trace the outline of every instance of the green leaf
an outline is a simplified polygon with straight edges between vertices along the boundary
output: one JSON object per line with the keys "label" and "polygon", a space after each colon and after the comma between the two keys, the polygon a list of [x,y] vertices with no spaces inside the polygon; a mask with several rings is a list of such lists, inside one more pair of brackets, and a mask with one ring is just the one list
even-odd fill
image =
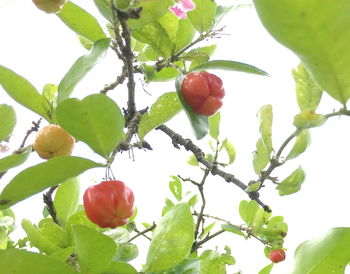
{"label": "green leaf", "polygon": [[[89,169],[97,167],[101,167],[104,166],[87,159],[78,157],[68,156],[57,156],[45,162],[28,168],[19,173],[5,186],[0,195],[0,209],[7,208],[35,194],[40,192],[49,187],[54,186],[70,178],[78,175]],[[46,179],[50,177],[50,181]]]}
{"label": "green leaf", "polygon": [[302,129],[310,128],[314,127],[318,127],[322,125],[326,122],[327,118],[326,116],[319,114],[316,113],[310,110],[305,110],[298,114],[294,117],[293,125],[294,124],[299,130]]}
{"label": "green leaf", "polygon": [[155,21],[159,18],[161,17],[168,12],[168,8],[173,4],[172,0],[160,0],[146,1],[142,0],[142,8],[141,17],[137,19],[132,19],[128,20],[128,24],[131,29],[141,28],[142,27],[147,24]]}
{"label": "green leaf", "polygon": [[166,31],[159,22],[152,22],[140,28],[133,30],[132,34],[134,38],[141,42],[145,43],[151,46],[158,55],[166,58],[170,56],[175,46],[168,35]]}
{"label": "green leaf", "polygon": [[191,43],[195,35],[195,30],[187,17],[186,19],[182,19],[178,21],[178,26],[175,44],[175,50],[173,51],[177,52],[182,49],[186,46]]}
{"label": "green leaf", "polygon": [[74,177],[69,179],[60,185],[59,186],[55,194],[54,201],[53,201],[59,223],[64,226],[67,222],[68,218],[76,212],[78,208],[80,197],[80,185],[78,177]]}
{"label": "green leaf", "polygon": [[305,179],[305,173],[301,167],[298,167],[295,171],[291,173],[288,177],[281,182],[280,182],[276,188],[279,192],[279,195],[283,196],[284,195],[289,195],[294,193],[300,190],[301,186]]}
{"label": "green leaf", "polygon": [[73,241],[73,227],[76,225],[81,225],[94,229],[99,229],[99,227],[95,224],[90,221],[86,215],[85,211],[83,210],[81,210],[70,216],[66,224],[66,230],[68,234],[68,236],[72,244],[74,244]]}
{"label": "green leaf", "polygon": [[48,240],[54,244],[59,247],[64,248],[68,247],[70,244],[69,239],[67,234],[62,228],[52,221],[44,223],[40,229],[42,233]]}
{"label": "green leaf", "polygon": [[309,131],[310,130],[302,130],[296,138],[295,142],[291,150],[287,156],[285,161],[290,160],[297,157],[305,151],[309,145],[311,141],[311,135]]}
{"label": "green leaf", "polygon": [[209,130],[209,126],[208,117],[203,115],[201,115],[194,113],[191,107],[186,104],[183,98],[181,91],[181,85],[184,78],[184,75],[179,75],[176,79],[175,83],[178,96],[190,122],[193,132],[198,141],[199,140],[206,136]]}
{"label": "green leaf", "polygon": [[86,227],[82,225],[75,225],[73,229],[74,240],[78,256],[78,259],[81,264],[82,268],[88,273],[90,271],[94,273],[100,273],[107,270],[117,249],[115,242],[109,237],[93,229]]}
{"label": "green leaf", "polygon": [[350,2],[346,0],[339,0],[335,2],[331,0],[323,1],[321,6],[319,1],[315,0],[306,1],[302,0],[291,1],[289,0],[276,1],[254,0],[255,6],[259,16],[265,27],[276,40],[294,52],[300,59],[306,68],[322,89],[326,91],[334,98],[344,104],[350,97],[350,84],[349,80],[350,70],[350,54],[348,47],[350,40],[349,23],[350,25]]}
{"label": "green leaf", "polygon": [[272,123],[273,119],[272,106],[270,105],[264,105],[258,112],[257,117],[258,115],[259,125],[259,129],[261,136],[261,138],[267,150],[268,155],[270,155],[272,151],[272,137],[271,139],[272,133]]}
{"label": "green leaf", "polygon": [[47,120],[50,121],[48,113],[49,106],[46,100],[42,97],[34,86],[27,80],[13,71],[5,67],[0,65],[0,84],[10,97],[12,97],[16,102],[33,111],[41,116]]}
{"label": "green leaf", "polygon": [[254,192],[259,190],[262,184],[261,182],[254,182],[253,180],[253,183],[249,183],[249,184],[245,191],[248,192]]}
{"label": "green leaf", "polygon": [[49,240],[43,234],[38,228],[27,219],[23,219],[21,224],[23,229],[26,233],[31,244],[32,245],[38,248],[40,251],[49,255],[54,252],[58,251],[60,248]]}
{"label": "green leaf", "polygon": [[191,154],[187,161],[188,164],[192,166],[199,166],[199,164],[197,160],[195,155],[193,154]]}
{"label": "green leaf", "polygon": [[253,233],[258,233],[262,227],[267,221],[271,215],[272,214],[265,211],[258,205],[256,201],[252,200],[248,202],[244,200],[240,203],[239,208],[239,212],[241,217],[251,229]]}
{"label": "green leaf", "polygon": [[234,226],[226,224],[222,224],[221,227],[224,230],[235,234],[245,237],[247,236],[238,228]]}
{"label": "green leaf", "polygon": [[193,207],[197,204],[198,200],[198,195],[196,194],[192,196],[188,201],[189,206]]}
{"label": "green leaf", "polygon": [[208,69],[216,69],[232,71],[237,71],[242,72],[259,75],[265,76],[269,76],[269,74],[262,70],[256,67],[247,64],[234,61],[222,60],[213,60],[202,64],[192,69],[191,71],[205,70]]}
{"label": "green leaf", "polygon": [[258,274],[270,274],[274,265],[276,264],[272,263],[268,265],[267,266],[260,270]]}
{"label": "green leaf", "polygon": [[207,250],[202,253],[199,258],[201,261],[200,274],[213,274],[211,273],[220,274],[226,274],[226,264],[231,265],[233,265],[235,262],[234,258],[231,255],[231,251],[226,245],[225,250],[226,248],[226,253],[220,254],[215,250]]}
{"label": "green leaf", "polygon": [[6,139],[12,132],[16,124],[16,114],[12,106],[11,106],[4,104],[0,104],[0,118],[1,116],[0,123],[0,142]]}
{"label": "green leaf", "polygon": [[220,150],[223,148],[227,153],[229,160],[227,164],[229,165],[233,163],[235,159],[236,155],[236,152],[234,147],[232,143],[227,140],[227,137],[222,143]]}
{"label": "green leaf", "polygon": [[127,263],[123,262],[112,262],[109,266],[102,274],[135,274],[139,273],[134,267]]}
{"label": "green leaf", "polygon": [[155,71],[154,75],[151,78],[147,79],[148,81],[155,82],[163,82],[173,80],[178,76],[180,72],[179,73],[178,69],[171,67],[166,67],[157,72]]}
{"label": "green leaf", "polygon": [[214,227],[216,223],[214,222],[204,228],[203,231],[199,237],[199,239],[201,239],[207,235],[208,235],[208,234]]}
{"label": "green leaf", "polygon": [[171,177],[173,180],[169,182],[169,187],[171,191],[175,198],[179,201],[182,199],[182,184],[180,179],[176,176],[171,176]]}
{"label": "green leaf", "polygon": [[117,145],[124,137],[123,129],[125,124],[124,116],[116,103],[104,94],[93,94],[86,97],[82,100],[74,99],[68,99],[64,101],[57,107],[56,112],[58,122],[65,130],[77,139],[82,141],[89,145],[94,151],[103,157],[107,158]]}
{"label": "green leaf", "polygon": [[189,19],[191,23],[194,27],[199,33],[203,33],[208,31],[211,30],[215,16],[216,10],[216,5],[214,1],[208,0],[192,0],[195,4],[195,9],[187,13]]}
{"label": "green leaf", "polygon": [[298,69],[293,69],[292,73],[296,84],[296,95],[298,104],[301,111],[308,109],[314,111],[316,110],[320,102],[322,95],[322,89],[318,85],[311,77],[305,68],[301,63],[297,68]]}
{"label": "green leaf", "polygon": [[155,103],[153,103],[150,109],[149,113],[145,113],[141,118],[138,130],[138,134],[141,139],[143,139],[147,133],[148,133],[153,129],[162,124],[168,121],[176,115],[181,109],[181,104],[177,95],[175,92],[169,92],[160,96]]}
{"label": "green leaf", "polygon": [[71,246],[70,247],[66,247],[68,248],[58,250],[49,255],[51,257],[64,263],[65,262],[66,262],[73,253],[73,252],[77,251],[75,249],[75,247]]}
{"label": "green leaf", "polygon": [[170,210],[174,208],[175,204],[168,198],[166,198],[165,201],[165,205],[162,211],[162,216],[163,216]]}
{"label": "green leaf", "polygon": [[95,5],[101,14],[102,15],[111,23],[113,23],[113,13],[111,7],[111,0],[94,0]]}
{"label": "green leaf", "polygon": [[316,238],[303,243],[296,249],[295,256],[295,265],[292,274],[306,273],[311,274],[327,274],[331,273],[336,274],[343,274],[350,260],[350,227],[340,227],[338,228],[333,228],[326,233]]}
{"label": "green leaf", "polygon": [[41,254],[29,252],[24,250],[12,249],[6,250],[0,250],[0,268],[3,273],[24,273],[47,274],[63,274],[61,273],[70,274],[75,274],[79,273],[71,267],[53,258]]}
{"label": "green leaf", "polygon": [[79,57],[65,75],[61,81],[58,87],[58,95],[57,102],[58,104],[64,100],[69,98],[75,87],[85,76],[93,67],[103,59],[109,46],[110,40],[108,39],[103,39],[96,41],[90,53],[86,55]]}
{"label": "green leaf", "polygon": [[256,144],[256,151],[254,152],[253,159],[253,164],[254,170],[257,175],[259,175],[262,170],[266,167],[269,162],[269,154],[266,147],[263,142],[262,139],[263,138],[259,138]]}
{"label": "green leaf", "polygon": [[32,150],[32,147],[28,147],[25,151],[19,154],[13,154],[8,156],[1,159],[0,160],[0,173],[2,173],[10,169],[18,166],[24,163],[28,158]]}
{"label": "green leaf", "polygon": [[209,133],[212,138],[217,139],[218,139],[219,135],[220,123],[220,112],[217,112],[216,114],[210,117],[209,118]]}
{"label": "green leaf", "polygon": [[119,261],[126,262],[130,261],[134,259],[138,256],[138,248],[135,244],[127,242],[123,242],[125,243],[120,243],[119,242],[117,251],[113,258],[113,261]]}
{"label": "green leaf", "polygon": [[86,11],[77,5],[69,1],[64,5],[64,6],[60,13],[56,15],[73,31],[79,36],[81,36],[93,42],[95,42],[101,39],[106,38],[106,36],[98,22],[95,17],[94,17]]}
{"label": "green leaf", "polygon": [[182,261],[190,251],[194,240],[194,222],[188,203],[182,203],[177,205],[164,216],[163,217],[157,226],[153,234],[152,240],[148,251],[146,263],[144,267],[144,271],[162,271],[173,267]]}

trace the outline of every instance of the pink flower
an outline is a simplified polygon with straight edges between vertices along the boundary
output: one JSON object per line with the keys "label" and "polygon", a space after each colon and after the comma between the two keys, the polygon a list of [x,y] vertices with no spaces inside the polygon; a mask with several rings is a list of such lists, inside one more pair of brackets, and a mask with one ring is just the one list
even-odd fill
{"label": "pink flower", "polygon": [[195,5],[193,1],[191,0],[180,0],[171,7],[169,7],[169,10],[174,14],[180,18],[183,19],[187,18],[186,17],[186,13],[189,11],[193,10],[195,7]]}

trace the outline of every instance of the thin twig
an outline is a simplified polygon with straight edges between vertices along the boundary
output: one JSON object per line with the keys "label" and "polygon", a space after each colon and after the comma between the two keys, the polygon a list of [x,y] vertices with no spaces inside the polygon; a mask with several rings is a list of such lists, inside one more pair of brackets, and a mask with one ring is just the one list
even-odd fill
{"label": "thin twig", "polygon": [[138,233],[127,241],[130,242],[139,237],[139,236],[143,236],[149,240],[150,240],[152,239],[145,235],[146,233],[155,229],[156,228],[156,224],[154,222],[151,227],[144,229],[146,230],[140,231],[135,228],[134,231]]}
{"label": "thin twig", "polygon": [[54,222],[55,223],[59,225],[59,223],[57,217],[56,210],[53,203],[52,196],[53,192],[58,188],[58,185],[51,187],[47,192],[43,194],[43,200],[44,202],[47,206],[49,213],[51,216]]}

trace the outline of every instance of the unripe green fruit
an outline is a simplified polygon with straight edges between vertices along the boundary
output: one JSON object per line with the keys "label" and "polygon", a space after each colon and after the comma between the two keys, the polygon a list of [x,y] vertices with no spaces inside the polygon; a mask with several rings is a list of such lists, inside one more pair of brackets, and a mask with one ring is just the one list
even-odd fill
{"label": "unripe green fruit", "polygon": [[131,0],[114,0],[114,5],[119,9],[127,9],[129,7]]}
{"label": "unripe green fruit", "polygon": [[60,12],[65,4],[66,4],[67,0],[32,0],[33,2],[37,7],[38,8],[43,11],[50,14],[51,13],[56,13]]}

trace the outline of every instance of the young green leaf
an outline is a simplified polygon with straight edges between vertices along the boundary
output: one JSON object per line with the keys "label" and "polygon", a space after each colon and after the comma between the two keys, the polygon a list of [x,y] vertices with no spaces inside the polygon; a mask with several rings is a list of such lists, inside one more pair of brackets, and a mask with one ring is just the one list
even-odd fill
{"label": "young green leaf", "polygon": [[227,164],[228,165],[232,164],[234,161],[236,156],[236,152],[234,147],[232,143],[231,142],[227,140],[227,137],[222,143],[220,150],[223,149],[226,151],[228,156],[229,160]]}
{"label": "young green leaf", "polygon": [[220,112],[217,112],[216,114],[210,117],[209,118],[209,133],[212,138],[217,139],[218,139],[219,135],[220,123]]}
{"label": "young green leaf", "polygon": [[157,72],[155,70],[155,72],[152,77],[148,78],[147,80],[150,82],[162,82],[174,80],[179,74],[180,73],[178,69],[171,67],[166,67]]}
{"label": "young green leaf", "polygon": [[173,180],[169,182],[169,187],[171,191],[175,198],[179,201],[182,199],[182,185],[181,181],[178,177],[174,176],[171,176],[171,177]]}
{"label": "young green leaf", "polygon": [[253,159],[253,164],[254,170],[257,175],[259,175],[262,170],[266,167],[269,162],[269,154],[266,147],[263,142],[261,138],[259,138],[256,144],[256,151],[254,152]]}
{"label": "young green leaf", "polygon": [[98,22],[95,17],[94,17],[89,13],[77,5],[69,1],[64,5],[64,6],[60,13],[56,15],[73,31],[79,36],[81,36],[93,42],[106,38],[106,36]]}
{"label": "young green leaf", "polygon": [[141,139],[143,139],[145,135],[153,129],[162,124],[168,121],[176,115],[180,111],[182,107],[179,98],[175,92],[169,92],[160,96],[157,100],[151,107],[149,113],[145,113],[141,118],[138,130],[138,134]]}
{"label": "young green leaf", "polygon": [[198,141],[199,140],[203,138],[207,135],[207,134],[209,130],[209,126],[208,117],[203,115],[201,115],[194,113],[190,106],[187,105],[184,100],[182,94],[181,89],[181,85],[184,78],[184,75],[179,75],[176,79],[175,86],[176,84],[176,90],[181,103],[186,113],[191,125],[194,134]]}
{"label": "young green leaf", "polygon": [[260,189],[262,183],[260,182],[254,182],[251,184],[249,184],[245,191],[248,192],[254,192]]}
{"label": "young green leaf", "polygon": [[324,90],[341,103],[345,103],[350,97],[350,87],[349,83],[350,67],[350,52],[348,47],[350,42],[350,33],[348,30],[350,22],[350,2],[346,0],[331,1],[331,0],[324,1],[321,6],[319,1],[314,0],[310,1],[298,0],[291,1],[287,0],[274,1],[254,0],[255,7],[261,20],[265,27],[276,40],[294,52],[300,59],[309,72],[320,86]]}
{"label": "young green leaf", "polygon": [[134,259],[138,256],[139,253],[137,245],[127,242],[123,242],[125,243],[119,243],[117,246],[118,248],[116,253],[113,258],[113,261],[121,261],[126,262],[130,261]]}
{"label": "young green leaf", "polygon": [[54,203],[54,207],[56,211],[58,221],[59,221],[60,225],[65,226],[66,222],[67,222],[68,218],[76,212],[78,208],[80,195],[80,185],[78,177],[74,177],[69,179],[63,183],[59,185],[58,189],[56,191],[53,203]]}
{"label": "young green leaf", "polygon": [[58,87],[58,91],[57,104],[68,98],[69,98],[75,87],[85,76],[93,67],[103,59],[106,53],[110,43],[110,39],[102,39],[95,42],[93,47],[90,53],[86,55],[79,57],[65,75],[61,81]]}
{"label": "young green leaf", "polygon": [[118,105],[111,99],[105,95],[101,94],[93,94],[86,97],[82,100],[74,99],[68,99],[64,101],[57,107],[56,112],[57,120],[62,127],[73,136],[89,145],[94,151],[103,157],[107,158],[117,145],[123,139],[124,135],[123,130],[125,123],[124,117]]}
{"label": "young green leaf", "polygon": [[191,154],[187,161],[188,164],[192,166],[198,166],[199,164],[197,160],[195,155],[193,154]]}
{"label": "young green leaf", "polygon": [[222,224],[221,227],[224,230],[235,234],[245,237],[247,236],[238,228],[234,226],[226,224]]}
{"label": "young green leaf", "polygon": [[77,274],[81,272],[78,272],[68,265],[54,258],[40,254],[18,249],[10,249],[6,250],[0,250],[0,268],[3,273],[24,273],[47,274],[63,274],[61,273],[70,274]]}
{"label": "young green leaf", "polygon": [[293,147],[289,153],[286,158],[286,161],[297,157],[305,151],[309,145],[311,141],[311,135],[309,131],[310,130],[302,130],[296,138],[295,142]]}
{"label": "young green leaf", "polygon": [[74,245],[73,238],[73,227],[76,225],[82,225],[85,227],[91,228],[97,230],[100,228],[95,224],[90,221],[86,215],[85,211],[83,209],[70,216],[66,224],[66,227],[65,227],[69,238],[72,245]]}
{"label": "young green leaf", "polygon": [[346,269],[350,260],[350,227],[340,227],[338,228],[333,228],[326,233],[314,239],[304,242],[296,249],[294,259],[295,257],[295,265],[292,274],[306,273],[313,274],[329,274],[327,273],[341,274],[345,273],[345,269]]}
{"label": "young green leaf", "polygon": [[276,264],[272,263],[266,266],[262,269],[260,270],[258,274],[270,274],[274,265]]}
{"label": "young green leaf", "polygon": [[70,242],[67,233],[62,228],[52,221],[51,222],[47,222],[43,224],[40,228],[40,230],[45,237],[51,242],[57,246],[61,248],[65,248],[69,246]]}
{"label": "young green leaf", "polygon": [[288,177],[281,182],[280,182],[276,188],[279,192],[279,195],[283,196],[284,195],[289,195],[294,193],[300,190],[301,186],[305,179],[305,174],[302,168],[298,167],[295,171],[291,173]]}
{"label": "young green leaf", "polygon": [[110,0],[94,0],[95,5],[101,14],[102,15],[111,23],[113,23],[113,12],[111,8],[111,4],[113,2]]}
{"label": "young green leaf", "polygon": [[214,222],[204,228],[203,231],[199,237],[199,239],[201,239],[208,235],[208,234],[214,227],[216,223]]}
{"label": "young green leaf", "polygon": [[12,132],[16,124],[16,114],[12,106],[11,106],[4,104],[0,104],[0,142],[6,139]]}
{"label": "young green leaf", "polygon": [[32,150],[32,147],[28,147],[25,151],[19,154],[13,154],[8,156],[1,159],[0,160],[0,173],[4,172],[10,169],[11,168],[13,168],[22,164],[27,160]]}
{"label": "young green leaf", "polygon": [[216,10],[216,5],[214,1],[208,0],[192,0],[195,4],[195,9],[189,12],[188,13],[188,17],[191,23],[194,27],[199,33],[203,33],[208,31],[212,28],[214,21]]}
{"label": "young green leaf", "polygon": [[54,252],[49,255],[50,257],[60,261],[63,263],[65,263],[69,258],[76,250],[74,246],[71,246],[66,248],[58,250]]}
{"label": "young green leaf", "polygon": [[32,245],[36,247],[42,252],[49,255],[54,252],[60,250],[60,248],[49,240],[48,238],[44,236],[42,232],[33,224],[27,219],[23,219],[21,224],[23,229],[26,233],[29,240],[31,244]]}
{"label": "young green leaf", "polygon": [[[69,178],[74,177],[89,169],[99,167],[103,167],[103,165],[84,158],[69,156],[57,156],[47,161],[28,168],[19,173],[5,186],[0,195],[0,209],[7,208],[33,195],[42,191],[47,188],[61,183]],[[50,181],[46,179],[50,177]],[[30,181],[30,184],[27,182]]]}
{"label": "young green leaf", "polygon": [[293,125],[294,124],[299,130],[301,129],[305,129],[314,127],[318,127],[322,125],[326,122],[327,119],[326,116],[319,114],[316,113],[310,110],[305,110],[298,114],[294,117]]}
{"label": "young green leaf", "polygon": [[222,70],[235,71],[248,73],[253,74],[265,76],[269,76],[269,74],[262,70],[256,67],[247,64],[234,61],[224,60],[213,60],[202,64],[192,69],[191,71],[205,70],[208,69],[218,69]]}
{"label": "young green leaf", "polygon": [[155,21],[159,18],[161,17],[168,12],[168,8],[173,4],[172,0],[155,0],[151,1],[142,1],[142,8],[141,17],[137,19],[132,19],[128,20],[128,24],[130,28],[134,30],[135,29],[143,27],[145,25]]}
{"label": "young green leaf", "polygon": [[102,274],[135,274],[139,273],[134,267],[129,264],[125,262],[119,262],[113,261],[109,266]]}
{"label": "young green leaf", "polygon": [[50,121],[48,113],[49,106],[46,100],[41,96],[37,90],[28,80],[9,69],[5,67],[0,65],[0,84],[10,97],[12,97],[16,102],[33,111],[41,116],[47,120]]}
{"label": "young green leaf", "polygon": [[182,19],[178,21],[178,26],[175,43],[175,48],[174,52],[176,53],[192,42],[193,39],[195,35],[195,30],[187,17],[186,19]]}
{"label": "young green leaf", "polygon": [[296,68],[298,69],[293,69],[292,73],[296,84],[296,96],[299,107],[301,111],[309,109],[310,110],[315,111],[319,105],[322,95],[322,89],[318,85],[312,78],[304,66],[301,64]]}
{"label": "young green leaf", "polygon": [[272,137],[272,125],[273,117],[272,106],[270,105],[265,105],[259,110],[257,115],[258,117],[259,125],[259,129],[261,136],[261,138],[267,150],[268,155],[270,155],[272,151],[272,140],[271,135]]}
{"label": "young green leaf", "polygon": [[206,250],[201,254],[199,258],[201,261],[201,269],[200,274],[210,274],[214,273],[221,274],[227,273],[226,270],[226,265],[231,265],[235,264],[235,259],[231,255],[231,251],[227,246],[225,247],[226,253],[220,254],[215,250]]}
{"label": "young green leaf", "polygon": [[83,273],[100,273],[107,270],[112,261],[112,259],[117,250],[117,246],[115,242],[109,237],[91,228],[81,225],[74,225],[73,228],[74,241],[76,248],[78,256],[78,260],[83,271]]}
{"label": "young green leaf", "polygon": [[155,271],[162,271],[174,267],[184,259],[190,251],[194,238],[194,222],[188,203],[182,203],[177,205],[166,214],[161,220],[154,231],[151,243],[148,252],[145,266],[144,267],[144,272]]}

